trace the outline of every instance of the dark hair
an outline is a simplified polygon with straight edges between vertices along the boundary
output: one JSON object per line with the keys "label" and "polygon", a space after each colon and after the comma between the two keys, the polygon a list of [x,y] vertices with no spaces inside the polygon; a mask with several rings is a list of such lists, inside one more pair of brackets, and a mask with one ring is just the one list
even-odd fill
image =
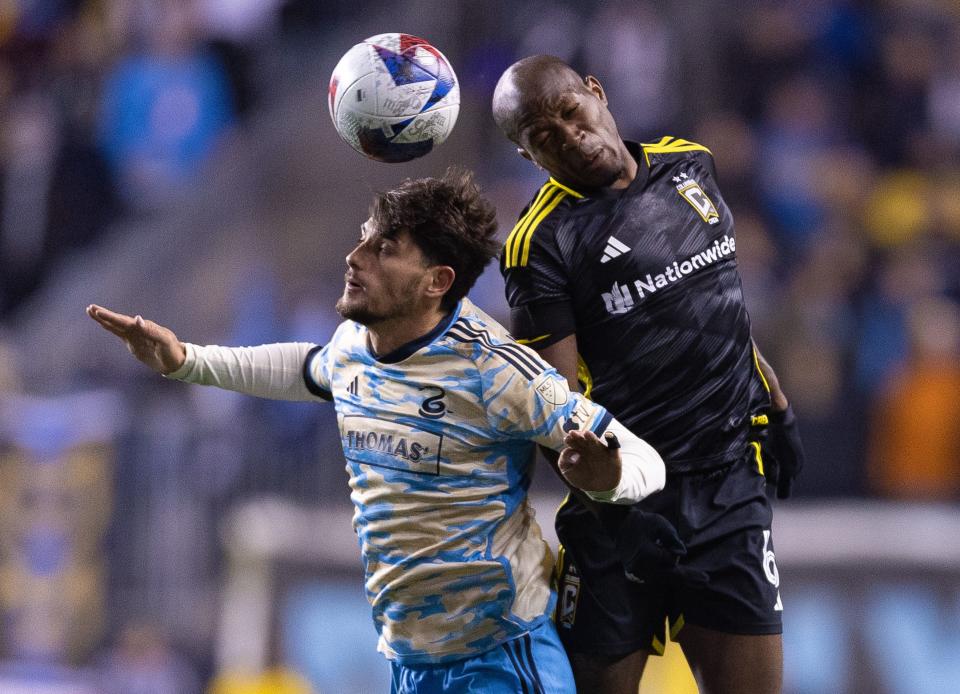
{"label": "dark hair", "polygon": [[440,178],[407,179],[393,190],[377,194],[371,206],[370,215],[377,228],[387,237],[406,231],[430,264],[451,266],[455,273],[454,282],[443,298],[440,306],[447,311],[466,295],[486,266],[499,250],[499,243],[494,239],[497,228],[495,207],[481,193],[471,172],[465,169],[451,168]]}

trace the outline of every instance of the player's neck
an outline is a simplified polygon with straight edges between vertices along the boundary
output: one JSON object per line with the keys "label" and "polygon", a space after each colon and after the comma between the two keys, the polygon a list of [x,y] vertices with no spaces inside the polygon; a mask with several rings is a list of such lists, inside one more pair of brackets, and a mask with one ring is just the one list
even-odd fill
{"label": "player's neck", "polygon": [[610,185],[610,189],[619,190],[627,188],[633,181],[636,177],[639,171],[639,165],[625,145],[621,142],[624,165],[620,175],[616,181]]}
{"label": "player's neck", "polygon": [[399,348],[428,334],[449,314],[438,306],[435,309],[411,316],[404,316],[385,320],[373,325],[368,326],[368,333],[369,347],[375,356],[383,356],[391,353]]}

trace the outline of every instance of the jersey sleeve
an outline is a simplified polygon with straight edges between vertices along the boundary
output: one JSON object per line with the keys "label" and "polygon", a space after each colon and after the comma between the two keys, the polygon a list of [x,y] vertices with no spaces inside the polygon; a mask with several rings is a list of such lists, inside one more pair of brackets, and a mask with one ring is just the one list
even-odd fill
{"label": "jersey sleeve", "polygon": [[699,151],[692,152],[692,158],[695,160],[704,168],[716,184],[717,181],[717,173],[715,161],[711,152],[707,150],[701,150]]}
{"label": "jersey sleeve", "polygon": [[522,243],[509,237],[501,255],[501,272],[504,278],[506,299],[510,307],[510,333],[523,344],[536,344],[538,348],[545,347],[575,332],[574,315],[567,270],[554,240],[554,234],[559,223],[559,215],[551,215],[540,223]]}
{"label": "jersey sleeve", "polygon": [[331,350],[329,345],[317,345],[311,348],[304,357],[302,365],[302,379],[307,390],[312,394],[326,400],[333,400],[331,383],[332,378]]}
{"label": "jersey sleeve", "polygon": [[570,390],[565,379],[552,367],[542,360],[533,350],[512,342],[504,342],[487,351],[478,363],[490,425],[497,435],[517,439],[530,440],[557,451],[562,450],[564,437],[571,429],[590,430],[600,435],[612,417],[603,407]]}

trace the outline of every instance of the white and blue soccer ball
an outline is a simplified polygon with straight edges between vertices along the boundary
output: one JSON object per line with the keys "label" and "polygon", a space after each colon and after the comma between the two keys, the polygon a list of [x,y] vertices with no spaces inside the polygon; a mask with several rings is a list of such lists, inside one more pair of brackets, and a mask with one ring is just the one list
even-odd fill
{"label": "white and blue soccer ball", "polygon": [[341,138],[357,151],[372,159],[383,162],[404,162],[427,154],[449,136],[458,117],[460,97],[458,80],[449,62],[439,50],[423,39],[405,33],[386,33],[370,37],[348,50],[333,70],[329,88],[329,108],[335,127]]}

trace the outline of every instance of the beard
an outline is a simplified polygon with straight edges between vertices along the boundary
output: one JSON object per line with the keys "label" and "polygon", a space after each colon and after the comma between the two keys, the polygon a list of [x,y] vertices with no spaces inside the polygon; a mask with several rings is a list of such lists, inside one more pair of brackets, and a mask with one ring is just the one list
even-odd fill
{"label": "beard", "polygon": [[342,297],[335,303],[335,309],[340,316],[347,320],[351,320],[362,325],[367,326],[383,321],[387,317],[369,309],[365,302],[354,302]]}

